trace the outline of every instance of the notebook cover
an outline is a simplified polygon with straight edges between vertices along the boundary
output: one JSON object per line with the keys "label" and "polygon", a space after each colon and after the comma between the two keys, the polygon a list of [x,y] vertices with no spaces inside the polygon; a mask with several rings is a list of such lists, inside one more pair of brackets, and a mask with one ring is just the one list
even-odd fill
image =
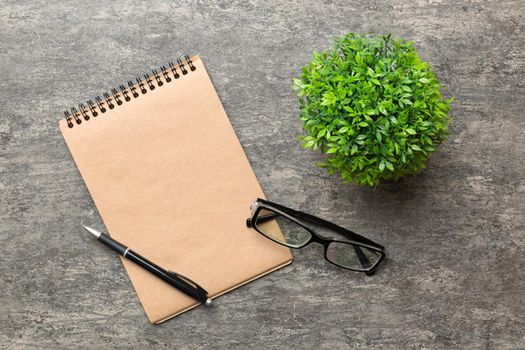
{"label": "notebook cover", "polygon": [[[169,81],[158,87],[154,78],[155,89],[114,108],[70,128],[64,119],[59,122],[60,129],[109,233],[112,237],[161,266],[186,275],[204,287],[213,298],[290,263],[292,258],[290,250],[272,242],[246,226],[245,221],[250,215],[249,205],[258,197],[265,197],[239,142],[200,58],[192,57],[196,69]],[[123,263],[150,322],[159,323],[199,305],[196,301],[129,261],[122,259]]]}

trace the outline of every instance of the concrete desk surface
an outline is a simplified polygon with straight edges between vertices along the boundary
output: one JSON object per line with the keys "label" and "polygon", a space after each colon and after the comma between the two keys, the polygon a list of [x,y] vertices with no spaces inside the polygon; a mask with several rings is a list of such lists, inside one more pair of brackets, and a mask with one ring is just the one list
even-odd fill
{"label": "concrete desk surface", "polygon": [[[75,1],[62,2],[0,1],[0,349],[108,348],[163,349],[275,349],[294,348],[317,349],[369,348],[374,349],[516,349],[525,347],[525,157],[522,152],[525,141],[525,8],[521,1],[405,1],[231,1],[121,2]],[[186,53],[202,55],[234,128],[269,199],[328,218],[386,245],[389,257],[374,277],[339,269],[323,261],[321,247],[314,245],[294,253],[294,264],[221,297],[212,309],[199,308],[156,327],[149,324],[117,255],[109,254],[78,227],[81,222],[104,227],[57,127],[62,111]],[[445,97],[455,96],[450,139],[429,159],[427,171],[408,182],[381,185],[376,191],[342,183],[315,166],[321,155],[301,149],[297,137],[301,130],[296,99],[290,84],[314,51],[330,47],[331,37],[352,31],[389,33],[412,40],[423,57],[431,63],[443,84]]]}

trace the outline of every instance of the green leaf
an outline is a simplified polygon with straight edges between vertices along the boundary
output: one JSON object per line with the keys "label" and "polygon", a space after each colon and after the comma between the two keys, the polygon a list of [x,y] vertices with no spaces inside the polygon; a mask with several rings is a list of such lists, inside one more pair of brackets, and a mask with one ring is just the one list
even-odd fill
{"label": "green leaf", "polygon": [[311,119],[309,120],[304,124],[306,128],[307,127],[312,126],[313,125],[317,123],[318,122],[314,119]]}
{"label": "green leaf", "polygon": [[328,106],[336,104],[337,98],[333,92],[327,92],[323,94],[323,98],[321,104],[321,105]]}
{"label": "green leaf", "polygon": [[406,132],[411,135],[416,135],[417,133],[414,129],[410,128],[405,129]]}
{"label": "green leaf", "polygon": [[307,148],[313,147],[312,146],[316,143],[314,142],[316,141],[313,140],[309,141],[305,144],[303,145]]}
{"label": "green leaf", "polygon": [[358,52],[355,56],[355,60],[360,66],[363,62],[361,56]]}
{"label": "green leaf", "polygon": [[338,148],[334,148],[336,147],[328,149],[329,150],[325,153],[332,154],[338,152]]}
{"label": "green leaf", "polygon": [[413,144],[409,146],[414,150],[419,151],[421,151],[421,148],[417,145]]}
{"label": "green leaf", "polygon": [[359,124],[358,122],[358,126],[362,127],[366,127],[369,125],[365,122],[360,122]]}

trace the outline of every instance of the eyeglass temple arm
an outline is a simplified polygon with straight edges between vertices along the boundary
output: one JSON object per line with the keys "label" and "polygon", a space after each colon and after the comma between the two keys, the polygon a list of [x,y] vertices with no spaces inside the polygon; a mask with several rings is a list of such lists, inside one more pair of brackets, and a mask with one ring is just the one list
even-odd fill
{"label": "eyeglass temple arm", "polygon": [[340,226],[333,223],[310,214],[292,209],[275,203],[260,199],[257,200],[262,203],[266,203],[277,208],[278,209],[288,213],[306,221],[322,224],[332,229],[341,233],[349,238],[353,239],[357,241],[384,249],[384,246],[383,246],[352,231],[346,229]]}
{"label": "eyeglass temple arm", "polygon": [[[353,247],[360,262],[363,267],[366,268],[370,267],[370,262],[359,246],[353,245]],[[268,214],[266,215],[258,215],[256,219],[259,224],[267,222],[273,220],[277,217],[281,215],[277,214]],[[247,219],[247,227],[251,227],[252,223],[251,219]]]}
{"label": "eyeglass temple arm", "polygon": [[[264,223],[272,220],[281,215],[275,214],[267,214],[265,215],[258,215],[256,219],[257,219],[257,223]],[[247,218],[247,225],[248,227],[252,227],[254,225],[250,217],[248,220]]]}
{"label": "eyeglass temple arm", "polygon": [[[366,243],[376,246],[380,246],[378,244],[363,237],[351,231],[345,229],[337,225],[322,219],[306,213],[292,210],[296,214],[294,215],[304,220],[316,223],[322,224],[352,239]],[[355,252],[363,268],[369,268],[371,265],[370,261],[359,246],[355,245],[352,245]]]}
{"label": "eyeglass temple arm", "polygon": [[371,265],[370,261],[359,246],[353,245],[353,247],[359,260],[361,264],[364,268],[369,268]]}

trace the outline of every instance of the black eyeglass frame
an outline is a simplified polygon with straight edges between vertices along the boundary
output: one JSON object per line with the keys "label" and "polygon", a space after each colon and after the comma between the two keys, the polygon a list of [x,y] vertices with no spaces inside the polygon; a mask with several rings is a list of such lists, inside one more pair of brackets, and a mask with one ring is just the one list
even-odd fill
{"label": "black eyeglass frame", "polygon": [[[305,247],[313,242],[324,245],[324,255],[325,259],[332,264],[345,269],[360,272],[364,272],[369,276],[374,274],[386,255],[384,246],[373,241],[354,232],[328,221],[310,214],[292,209],[279,204],[258,198],[251,206],[252,212],[251,217],[246,220],[247,227],[255,229],[258,233],[271,240],[281,245],[294,249],[300,249]],[[254,223],[262,209],[267,209],[275,212],[283,216],[299,225],[310,233],[310,239],[300,246],[294,247],[278,241],[260,231]],[[327,252],[329,244],[335,242],[352,244],[360,260],[363,258],[367,259],[362,251],[357,247],[362,247],[379,253],[380,256],[376,263],[365,269],[355,269],[340,265],[328,259]],[[321,236],[311,228],[305,222],[313,223],[320,226],[324,226],[335,231],[348,238],[348,240],[342,240],[334,238]]]}

